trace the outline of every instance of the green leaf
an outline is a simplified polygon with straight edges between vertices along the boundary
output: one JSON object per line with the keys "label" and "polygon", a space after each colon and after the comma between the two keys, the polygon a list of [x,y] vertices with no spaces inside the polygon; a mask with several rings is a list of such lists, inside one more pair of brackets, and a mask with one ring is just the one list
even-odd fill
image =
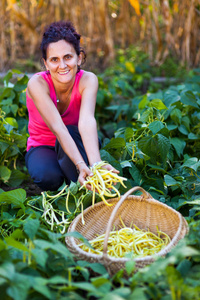
{"label": "green leaf", "polygon": [[109,291],[111,287],[111,283],[110,283],[109,279],[102,277],[98,277],[93,279],[92,280],[92,284],[97,288],[101,288],[103,286],[107,285],[107,291],[104,292],[108,292]]}
{"label": "green leaf", "polygon": [[125,147],[126,145],[126,143],[124,139],[122,138],[112,138],[110,141],[110,142],[103,148],[107,150],[108,149],[112,149],[112,148],[116,149]]}
{"label": "green leaf", "polygon": [[142,288],[136,287],[138,288],[135,288],[130,297],[130,299],[146,300],[150,298],[146,296]]}
{"label": "green leaf", "polygon": [[3,125],[6,130],[9,135],[14,128],[12,125],[8,124],[3,124]]}
{"label": "green leaf", "polygon": [[138,114],[138,121],[145,123],[148,123],[149,121],[153,116],[153,112],[149,109],[145,110],[142,114]]}
{"label": "green leaf", "polygon": [[139,109],[143,109],[146,108],[150,101],[148,99],[146,95],[144,95],[142,100],[140,102],[138,106]]}
{"label": "green leaf", "polygon": [[38,264],[43,268],[45,267],[48,257],[48,255],[46,251],[44,250],[40,250],[42,249],[35,248],[34,250],[33,248],[31,252],[35,259]]}
{"label": "green leaf", "polygon": [[15,273],[15,269],[14,264],[10,263],[12,262],[7,262],[7,261],[3,263],[0,267],[0,276],[8,279],[13,280]]}
{"label": "green leaf", "polygon": [[48,280],[44,278],[40,277],[32,277],[31,284],[31,285],[34,290],[38,292],[44,296],[48,299],[52,299],[51,293],[50,290],[47,285],[48,284]]}
{"label": "green leaf", "polygon": [[71,194],[75,194],[74,195],[78,192],[79,187],[78,186],[76,182],[75,184],[72,180],[68,189],[73,193]]}
{"label": "green leaf", "polygon": [[182,124],[178,127],[178,129],[182,134],[187,135],[188,135],[189,132],[188,131],[186,127]]}
{"label": "green leaf", "polygon": [[169,175],[164,175],[164,180],[166,185],[169,186],[173,186],[178,185],[178,183],[174,178]]}
{"label": "green leaf", "polygon": [[178,129],[178,125],[171,124],[167,124],[167,129],[170,131],[172,131],[176,129],[177,127]]}
{"label": "green leaf", "polygon": [[132,137],[133,139],[134,134],[134,130],[132,129],[133,128],[127,127],[124,133],[125,139],[127,141],[129,141]]}
{"label": "green leaf", "polygon": [[5,166],[0,166],[0,178],[4,183],[8,182],[9,179],[11,175],[11,170],[10,170]]}
{"label": "green leaf", "polygon": [[130,162],[128,161],[123,161],[120,163],[122,168],[131,167],[132,166]]}
{"label": "green leaf", "polygon": [[16,116],[18,109],[19,108],[17,104],[13,104],[10,106],[11,112],[12,112],[14,116]]}
{"label": "green leaf", "polygon": [[150,170],[155,170],[160,171],[165,173],[166,172],[165,169],[160,166],[156,165],[148,164],[148,166],[152,169]]}
{"label": "green leaf", "polygon": [[5,238],[4,238],[7,245],[22,251],[28,251],[28,249],[25,245],[25,244],[16,240],[10,236]]}
{"label": "green leaf", "polygon": [[125,265],[126,270],[128,274],[128,275],[132,275],[130,274],[133,273],[135,269],[135,261],[134,260],[130,260],[126,262]]}
{"label": "green leaf", "polygon": [[183,277],[186,277],[188,274],[190,270],[192,265],[191,261],[190,261],[187,259],[186,259],[182,261],[178,264],[177,269],[181,274]]}
{"label": "green leaf", "polygon": [[199,138],[199,136],[198,136],[193,133],[189,133],[188,135],[188,139],[194,140],[198,140]]}
{"label": "green leaf", "polygon": [[3,155],[6,150],[7,149],[9,148],[10,144],[4,141],[0,140],[0,149]]}
{"label": "green leaf", "polygon": [[30,239],[31,239],[32,241],[35,236],[39,228],[40,224],[39,220],[37,219],[29,219],[31,218],[27,219],[26,220],[23,226],[25,232]]}
{"label": "green leaf", "polygon": [[4,80],[6,87],[8,85],[9,81],[12,77],[12,72],[9,70],[5,76],[4,75],[3,82]]}
{"label": "green leaf", "polygon": [[171,146],[169,139],[164,136],[160,134],[157,135],[158,139],[158,146],[161,156],[162,160],[165,165],[167,157],[167,156]]}
{"label": "green leaf", "polygon": [[164,129],[164,126],[162,122],[160,121],[153,121],[153,122],[148,125],[150,126],[148,126],[150,130],[151,130],[154,135],[159,132],[163,127]]}
{"label": "green leaf", "polygon": [[183,151],[186,145],[186,142],[184,140],[177,138],[170,138],[170,142],[173,146],[175,148],[176,152],[179,157],[182,155],[183,155]]}
{"label": "green leaf", "polygon": [[77,288],[85,291],[98,293],[98,289],[95,288],[95,286],[88,282],[74,282],[73,281],[72,286],[77,287]]}
{"label": "green leaf", "polygon": [[163,103],[161,99],[153,99],[149,104],[150,107],[153,107],[159,110],[166,109],[167,109],[167,108],[164,103]]}
{"label": "green leaf", "polygon": [[27,299],[28,292],[30,287],[30,283],[28,279],[27,281],[27,276],[22,274],[16,273],[15,276],[14,280],[13,280],[11,285],[7,290],[8,295],[13,299],[16,300],[23,300]]}
{"label": "green leaf", "polygon": [[22,207],[20,208],[25,209],[24,205],[23,204],[26,199],[26,194],[25,190],[21,189],[18,189],[14,190],[6,192],[0,194],[0,203],[4,202],[7,203],[12,204],[16,207]]}
{"label": "green leaf", "polygon": [[155,137],[149,136],[144,136],[146,137],[141,138],[138,143],[139,148],[147,155],[151,158],[150,159],[151,163],[156,164],[156,159],[158,148],[158,143],[156,135]]}
{"label": "green leaf", "polygon": [[19,170],[12,170],[11,177],[10,175],[9,182],[9,186],[16,187],[20,185],[27,177],[27,175],[23,173]]}
{"label": "green leaf", "polygon": [[62,243],[58,242],[54,244],[51,242],[46,241],[41,239],[42,240],[36,239],[38,240],[34,240],[34,244],[41,249],[45,250],[50,249],[59,253],[65,257],[69,259],[70,258],[71,260],[73,256],[68,249],[67,246],[63,245]]}
{"label": "green leaf", "polygon": [[107,273],[107,270],[106,269],[102,264],[98,263],[90,263],[89,267],[90,267],[95,273],[102,274],[102,275]]}
{"label": "green leaf", "polygon": [[85,261],[81,260],[83,261],[77,261],[77,264],[82,267],[86,268],[87,267],[91,268],[95,273],[102,274],[102,275],[107,273],[106,269],[105,268],[102,264],[98,263],[93,263]]}
{"label": "green leaf", "polygon": [[[10,238],[11,237],[16,240],[24,240],[25,238],[24,232],[20,229],[19,228],[15,230],[10,234]],[[15,223],[15,222],[16,221],[12,222]]]}
{"label": "green leaf", "polygon": [[18,80],[14,86],[14,90],[17,92],[21,92],[25,90],[27,86],[28,81],[29,79],[27,75],[25,75],[20,79]]}
{"label": "green leaf", "polygon": [[27,175],[19,170],[15,169],[14,170],[13,169],[10,177],[9,180],[9,186],[16,187],[18,187],[27,177]]}
{"label": "green leaf", "polygon": [[12,88],[8,87],[6,88],[5,88],[3,92],[0,96],[0,101],[4,99],[10,98],[11,100],[15,99],[16,94],[15,93]]}
{"label": "green leaf", "polygon": [[168,89],[165,93],[164,97],[166,106],[169,108],[171,105],[179,101],[180,101],[181,98],[177,91],[172,90]]}
{"label": "green leaf", "polygon": [[187,203],[191,205],[200,205],[200,199],[196,199],[192,201],[185,201],[185,203]]}
{"label": "green leaf", "polygon": [[140,186],[142,181],[142,177],[141,173],[137,167],[133,164],[130,165],[132,165],[130,169],[129,167],[129,172],[134,180],[136,184]]}
{"label": "green leaf", "polygon": [[97,95],[97,104],[101,106],[103,106],[103,105],[106,100],[104,91],[99,89]]}
{"label": "green leaf", "polygon": [[84,244],[90,248],[93,248],[86,238],[81,234],[79,232],[73,231],[75,232],[69,232],[64,236],[68,236],[76,238],[83,242]]}
{"label": "green leaf", "polygon": [[195,157],[193,157],[188,159],[183,163],[184,164],[180,167],[182,168],[187,167],[194,170],[196,172],[200,165],[200,161]]}
{"label": "green leaf", "polygon": [[199,108],[199,104],[198,106],[196,98],[193,92],[192,91],[188,91],[186,92],[182,95],[181,96],[181,102],[186,105],[192,106],[196,108]]}
{"label": "green leaf", "polygon": [[68,282],[68,280],[60,276],[56,275],[57,276],[54,276],[50,278],[49,277],[48,284],[67,284]]}
{"label": "green leaf", "polygon": [[171,119],[175,122],[173,123],[180,125],[181,123],[182,118],[182,114],[180,110],[178,108],[174,108],[171,112],[170,115]]}

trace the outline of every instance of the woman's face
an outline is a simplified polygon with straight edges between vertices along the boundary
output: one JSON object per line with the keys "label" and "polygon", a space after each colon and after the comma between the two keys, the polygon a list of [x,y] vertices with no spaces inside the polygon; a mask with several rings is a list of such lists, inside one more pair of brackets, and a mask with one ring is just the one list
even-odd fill
{"label": "woman's face", "polygon": [[60,41],[54,43],[50,43],[47,48],[47,59],[43,61],[46,67],[46,68],[50,73],[53,81],[57,83],[69,83],[74,80],[75,77],[78,69],[78,65],[82,64],[81,63],[81,57],[80,55],[78,56],[72,44],[69,43],[64,40],[60,40]]}

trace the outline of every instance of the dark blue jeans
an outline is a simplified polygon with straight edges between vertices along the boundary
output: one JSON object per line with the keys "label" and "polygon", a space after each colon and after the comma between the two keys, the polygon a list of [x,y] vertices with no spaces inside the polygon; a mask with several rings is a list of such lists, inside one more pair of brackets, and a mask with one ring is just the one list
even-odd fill
{"label": "dark blue jeans", "polygon": [[[30,175],[34,182],[36,184],[44,191],[50,190],[55,191],[62,185],[65,179],[66,184],[70,184],[71,181],[76,182],[78,178],[78,174],[76,168],[74,164],[66,154],[63,150],[58,141],[56,140],[55,148],[50,146],[43,146],[33,147],[26,153],[25,158],[26,166]],[[82,140],[77,127],[72,125],[68,125],[67,128],[69,132],[76,144],[86,164],[89,164],[88,160],[83,144]]]}

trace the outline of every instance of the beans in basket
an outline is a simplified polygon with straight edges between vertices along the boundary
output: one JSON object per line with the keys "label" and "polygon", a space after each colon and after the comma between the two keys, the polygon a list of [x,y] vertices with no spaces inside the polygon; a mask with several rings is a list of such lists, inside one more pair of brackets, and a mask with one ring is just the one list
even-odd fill
{"label": "beans in basket", "polygon": [[[134,225],[134,228],[127,227],[123,224],[124,226],[120,229],[111,231],[108,239],[107,254],[110,256],[117,258],[130,257],[128,258],[143,257],[155,254],[162,250],[168,243],[169,245],[170,240],[169,236],[165,233],[157,229],[157,235],[149,231],[139,229],[138,227]],[[102,234],[91,240],[88,242],[91,244],[92,248],[87,247],[85,244],[79,244],[79,247],[86,252],[101,255],[103,254],[103,249],[105,234]]]}

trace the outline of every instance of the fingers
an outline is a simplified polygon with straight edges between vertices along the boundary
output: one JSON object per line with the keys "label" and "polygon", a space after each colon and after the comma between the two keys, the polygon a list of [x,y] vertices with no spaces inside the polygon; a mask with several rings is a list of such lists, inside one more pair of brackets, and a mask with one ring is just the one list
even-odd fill
{"label": "fingers", "polygon": [[83,185],[86,180],[87,177],[89,176],[93,176],[93,174],[91,170],[85,165],[84,167],[80,169],[80,171],[79,175],[78,180],[81,185]]}
{"label": "fingers", "polygon": [[112,169],[113,172],[118,174],[119,172],[119,170],[115,169],[112,165],[108,164],[102,167],[103,168],[104,168],[108,170],[109,171],[111,171]]}

